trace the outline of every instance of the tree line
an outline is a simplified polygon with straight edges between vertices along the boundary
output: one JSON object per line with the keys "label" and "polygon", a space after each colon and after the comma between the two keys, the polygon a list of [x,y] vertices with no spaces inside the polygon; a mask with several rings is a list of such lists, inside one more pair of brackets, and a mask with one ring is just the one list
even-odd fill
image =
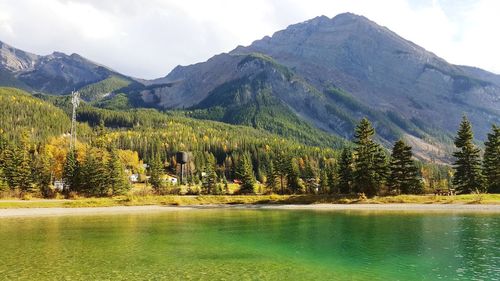
{"label": "tree line", "polygon": [[[8,122],[0,123],[0,190],[38,191],[44,196],[51,196],[55,179],[65,181],[66,190],[89,196],[106,196],[126,193],[131,188],[127,177],[131,174],[139,174],[141,179],[149,178],[149,183],[160,193],[169,188],[163,179],[164,174],[179,175],[180,169],[174,154],[181,150],[191,152],[190,162],[186,164],[186,183],[195,192],[210,194],[228,194],[228,182],[240,183],[239,193],[267,193],[290,194],[310,193],[331,194],[364,194],[368,196],[388,194],[419,194],[429,189],[454,187],[460,192],[499,192],[499,129],[495,124],[484,145],[484,154],[473,142],[472,128],[465,117],[454,141],[457,148],[453,170],[449,167],[419,162],[414,160],[411,147],[402,140],[395,142],[390,152],[377,143],[374,127],[365,117],[356,125],[353,143],[347,145],[341,150],[324,147],[310,146],[263,131],[243,126],[236,126],[166,114],[153,110],[136,110],[129,112],[118,112],[96,109],[89,105],[84,106],[79,113],[79,141],[74,150],[69,151],[68,136],[64,134],[69,126],[69,120],[61,110],[43,101],[17,92],[10,95],[0,94],[6,102],[12,103],[24,113],[15,118],[16,108],[1,113],[17,124],[15,130]],[[39,129],[50,122],[54,124],[47,132]],[[29,111],[34,111],[36,116],[30,116]]]}

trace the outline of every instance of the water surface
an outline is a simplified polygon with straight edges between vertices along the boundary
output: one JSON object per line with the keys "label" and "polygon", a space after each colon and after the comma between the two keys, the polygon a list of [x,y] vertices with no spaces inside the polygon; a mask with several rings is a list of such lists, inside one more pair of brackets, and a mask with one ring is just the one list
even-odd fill
{"label": "water surface", "polygon": [[273,280],[500,280],[500,217],[496,214],[439,212],[406,213],[396,212],[362,211],[262,210],[211,209],[111,215],[10,218],[0,219],[0,279],[7,280]]}

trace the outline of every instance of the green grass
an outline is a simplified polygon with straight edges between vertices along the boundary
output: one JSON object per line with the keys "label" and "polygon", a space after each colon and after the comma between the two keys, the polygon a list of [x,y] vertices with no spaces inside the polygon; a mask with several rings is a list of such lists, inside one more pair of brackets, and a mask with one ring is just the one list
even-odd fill
{"label": "green grass", "polygon": [[206,205],[221,204],[225,205],[246,204],[326,204],[330,203],[339,204],[356,204],[360,203],[371,204],[409,203],[428,204],[500,204],[500,194],[470,194],[468,195],[445,196],[423,195],[405,195],[381,197],[375,197],[370,199],[366,199],[355,197],[342,197],[331,195],[223,195],[219,196],[213,195],[186,196],[172,195],[158,196],[160,195],[146,195],[142,196],[132,195],[119,196],[108,198],[80,198],[69,200],[52,199],[10,200],[0,200],[0,208],[49,208],[60,207],[64,208],[85,207],[137,206],[150,205],[170,205],[175,206]]}

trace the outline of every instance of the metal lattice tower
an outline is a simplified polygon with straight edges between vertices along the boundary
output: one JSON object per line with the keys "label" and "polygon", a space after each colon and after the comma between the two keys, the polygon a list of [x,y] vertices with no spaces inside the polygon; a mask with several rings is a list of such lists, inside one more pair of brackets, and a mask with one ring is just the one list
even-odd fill
{"label": "metal lattice tower", "polygon": [[72,109],[72,117],[71,130],[70,149],[74,149],[76,145],[77,134],[76,129],[77,124],[76,123],[76,109],[79,105],[80,101],[79,97],[80,95],[78,91],[74,92],[72,92],[72,97],[71,102],[73,106]]}

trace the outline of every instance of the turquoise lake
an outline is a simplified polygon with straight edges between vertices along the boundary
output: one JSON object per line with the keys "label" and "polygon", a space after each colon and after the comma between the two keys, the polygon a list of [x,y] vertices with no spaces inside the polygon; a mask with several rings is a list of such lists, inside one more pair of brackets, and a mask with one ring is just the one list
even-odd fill
{"label": "turquoise lake", "polygon": [[0,280],[6,280],[500,280],[500,216],[496,213],[414,212],[285,210],[201,209],[146,213],[102,215],[14,218],[0,218]]}

